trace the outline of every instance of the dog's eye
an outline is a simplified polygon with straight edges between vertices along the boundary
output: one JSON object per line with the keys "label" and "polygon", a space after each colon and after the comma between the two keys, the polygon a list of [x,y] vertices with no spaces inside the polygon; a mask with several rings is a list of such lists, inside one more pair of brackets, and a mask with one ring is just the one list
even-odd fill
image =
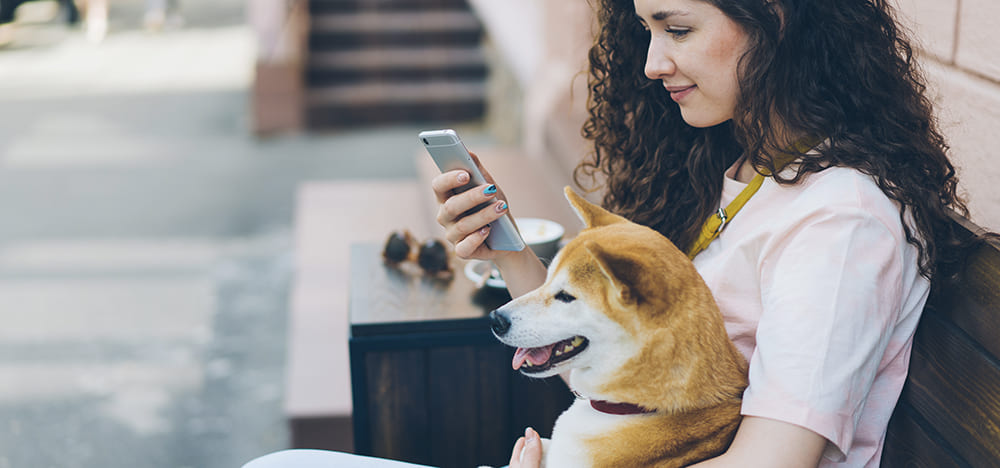
{"label": "dog's eye", "polygon": [[573,302],[576,298],[569,294],[564,291],[560,291],[553,297],[557,300],[566,303]]}

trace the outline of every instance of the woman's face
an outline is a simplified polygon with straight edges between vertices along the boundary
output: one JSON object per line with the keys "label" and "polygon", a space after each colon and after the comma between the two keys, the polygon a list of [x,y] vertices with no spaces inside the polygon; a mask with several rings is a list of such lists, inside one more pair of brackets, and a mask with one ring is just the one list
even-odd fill
{"label": "woman's face", "polygon": [[683,119],[690,125],[696,127],[710,127],[732,119],[739,92],[737,77],[738,61],[747,48],[747,36],[743,30],[720,10],[708,3],[700,0],[633,0],[638,19],[651,34],[644,73],[651,79],[661,81],[673,100],[679,105]]}

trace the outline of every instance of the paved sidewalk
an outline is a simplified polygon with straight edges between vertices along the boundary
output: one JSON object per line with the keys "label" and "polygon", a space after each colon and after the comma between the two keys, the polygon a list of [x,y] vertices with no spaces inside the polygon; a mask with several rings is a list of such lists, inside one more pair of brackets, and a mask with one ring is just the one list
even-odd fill
{"label": "paved sidewalk", "polygon": [[43,22],[19,29],[17,42],[0,53],[0,324],[0,468],[123,467],[234,467],[255,456],[285,447],[288,438],[281,409],[284,375],[286,312],[293,264],[291,229],[296,186],[305,180],[352,179],[413,180],[417,128],[402,127],[258,141],[248,135],[248,92],[255,47],[239,0],[182,1],[187,27],[154,35],[141,31],[142,0],[112,0],[111,32],[101,45],[88,44],[81,31]]}

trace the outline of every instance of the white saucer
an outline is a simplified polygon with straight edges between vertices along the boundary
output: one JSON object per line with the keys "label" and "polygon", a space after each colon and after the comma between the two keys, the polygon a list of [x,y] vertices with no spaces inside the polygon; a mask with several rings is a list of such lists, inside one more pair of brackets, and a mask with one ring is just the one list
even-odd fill
{"label": "white saucer", "polygon": [[[471,260],[466,265],[464,269],[465,275],[476,284],[481,284],[483,275],[492,267],[492,262],[476,260]],[[506,284],[503,279],[499,277],[499,273],[497,271],[494,275],[485,280],[485,286],[496,288],[506,288]]]}

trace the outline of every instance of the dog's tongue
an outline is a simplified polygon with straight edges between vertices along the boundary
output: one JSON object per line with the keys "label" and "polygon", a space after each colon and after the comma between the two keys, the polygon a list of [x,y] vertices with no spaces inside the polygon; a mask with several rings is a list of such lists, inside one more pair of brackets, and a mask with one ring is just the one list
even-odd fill
{"label": "dog's tongue", "polygon": [[533,365],[541,365],[548,361],[551,355],[554,345],[555,344],[536,348],[518,348],[515,353],[513,358],[512,365],[514,370],[518,369],[523,365],[525,361],[529,361]]}

